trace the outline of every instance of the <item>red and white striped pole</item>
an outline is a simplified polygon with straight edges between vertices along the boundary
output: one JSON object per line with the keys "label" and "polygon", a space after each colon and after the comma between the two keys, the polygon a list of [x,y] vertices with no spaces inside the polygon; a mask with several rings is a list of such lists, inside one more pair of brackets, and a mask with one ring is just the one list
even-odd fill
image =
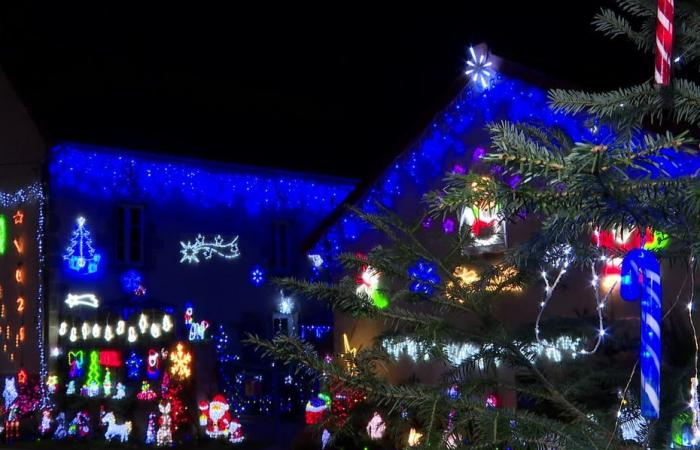
{"label": "red and white striped pole", "polygon": [[656,36],[655,82],[659,85],[668,85],[670,81],[672,44],[673,38],[673,26],[674,0],[658,0]]}

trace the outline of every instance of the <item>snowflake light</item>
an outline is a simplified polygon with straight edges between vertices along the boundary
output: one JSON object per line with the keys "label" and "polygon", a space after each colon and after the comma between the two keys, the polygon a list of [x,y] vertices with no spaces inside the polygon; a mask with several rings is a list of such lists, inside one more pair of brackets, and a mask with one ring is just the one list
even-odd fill
{"label": "snowflake light", "polygon": [[294,301],[291,297],[286,297],[283,291],[280,291],[280,299],[278,305],[278,312],[282,314],[292,314],[294,310],[295,306]]}
{"label": "snowflake light", "polygon": [[219,235],[215,236],[213,240],[208,241],[200,233],[194,241],[180,242],[181,248],[180,252],[182,256],[180,262],[191,264],[200,263],[199,254],[206,260],[210,260],[214,254],[226,260],[234,259],[240,256],[240,252],[238,246],[238,236],[235,236],[231,241],[227,242]]}
{"label": "snowflake light", "polygon": [[250,275],[250,279],[252,283],[256,286],[259,286],[263,284],[265,280],[265,274],[263,269],[259,266],[255,266],[251,271]]}
{"label": "snowflake light", "polygon": [[475,85],[483,89],[488,89],[494,74],[492,62],[488,60],[488,57],[486,53],[477,54],[473,46],[468,49],[470,58],[467,62],[467,67],[465,73]]}
{"label": "snowflake light", "polygon": [[192,354],[185,350],[182,343],[178,343],[175,350],[170,353],[170,361],[171,365],[170,369],[170,373],[173,377],[181,379],[188,379],[191,375]]}
{"label": "snowflake light", "polygon": [[441,278],[438,273],[437,268],[434,264],[425,260],[420,260],[408,269],[408,274],[412,281],[410,288],[412,292],[424,294],[430,296],[434,291],[435,286],[440,283]]}

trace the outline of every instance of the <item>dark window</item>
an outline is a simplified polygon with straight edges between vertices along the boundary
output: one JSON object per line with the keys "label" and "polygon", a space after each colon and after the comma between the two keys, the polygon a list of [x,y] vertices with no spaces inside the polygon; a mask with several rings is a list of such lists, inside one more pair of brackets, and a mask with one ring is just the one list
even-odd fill
{"label": "dark window", "polygon": [[123,205],[118,208],[117,219],[117,229],[118,233],[117,240],[117,257],[119,261],[124,263],[139,264],[143,263],[143,231],[144,223],[142,206]]}
{"label": "dark window", "polygon": [[273,253],[273,267],[277,270],[288,270],[290,267],[290,252],[289,229],[289,224],[285,222],[275,222],[273,228],[273,240],[274,244]]}

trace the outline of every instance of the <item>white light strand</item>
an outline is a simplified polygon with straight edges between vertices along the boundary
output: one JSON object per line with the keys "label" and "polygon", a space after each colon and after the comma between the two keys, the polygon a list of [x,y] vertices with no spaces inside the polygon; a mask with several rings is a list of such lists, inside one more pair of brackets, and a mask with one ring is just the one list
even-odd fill
{"label": "white light strand", "polygon": [[199,234],[196,238],[194,243],[190,241],[184,242],[180,242],[181,248],[180,252],[182,256],[180,262],[192,264],[201,262],[198,256],[200,253],[205,260],[210,260],[214,254],[228,260],[237,258],[241,255],[238,246],[238,236],[236,236],[229,242],[224,242],[223,238],[218,234],[212,241],[206,241],[203,235]]}
{"label": "white light strand", "polygon": [[594,296],[598,320],[598,331],[595,344],[592,350],[582,350],[581,354],[593,354],[598,350],[606,333],[604,326],[603,315],[603,311],[606,306],[617,283],[616,280],[609,288],[605,296],[601,299],[598,283],[599,277],[595,268],[595,263],[591,264],[592,280],[591,284],[594,290]]}
{"label": "white light strand", "polygon": [[689,405],[691,410],[692,418],[691,426],[692,428],[692,444],[695,445],[700,441],[700,403],[698,400],[698,360],[699,346],[696,328],[693,321],[693,310],[694,296],[695,278],[694,274],[695,268],[695,258],[691,256],[690,265],[690,276],[691,282],[690,297],[687,310],[689,320],[693,334],[694,354],[694,375],[690,380],[690,398]]}

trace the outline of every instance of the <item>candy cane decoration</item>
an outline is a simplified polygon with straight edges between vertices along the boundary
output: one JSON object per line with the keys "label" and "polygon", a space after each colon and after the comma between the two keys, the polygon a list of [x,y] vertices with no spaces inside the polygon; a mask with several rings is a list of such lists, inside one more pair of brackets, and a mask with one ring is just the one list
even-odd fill
{"label": "candy cane decoration", "polygon": [[629,252],[622,261],[620,293],[623,299],[630,301],[640,300],[641,306],[640,349],[641,384],[641,415],[648,419],[659,418],[660,403],[661,353],[662,293],[660,266],[658,261],[653,253],[647,250],[636,249]]}
{"label": "candy cane decoration", "polygon": [[672,49],[673,33],[674,0],[658,0],[657,15],[656,40],[655,77],[655,82],[659,85],[667,86],[670,81],[670,61]]}

